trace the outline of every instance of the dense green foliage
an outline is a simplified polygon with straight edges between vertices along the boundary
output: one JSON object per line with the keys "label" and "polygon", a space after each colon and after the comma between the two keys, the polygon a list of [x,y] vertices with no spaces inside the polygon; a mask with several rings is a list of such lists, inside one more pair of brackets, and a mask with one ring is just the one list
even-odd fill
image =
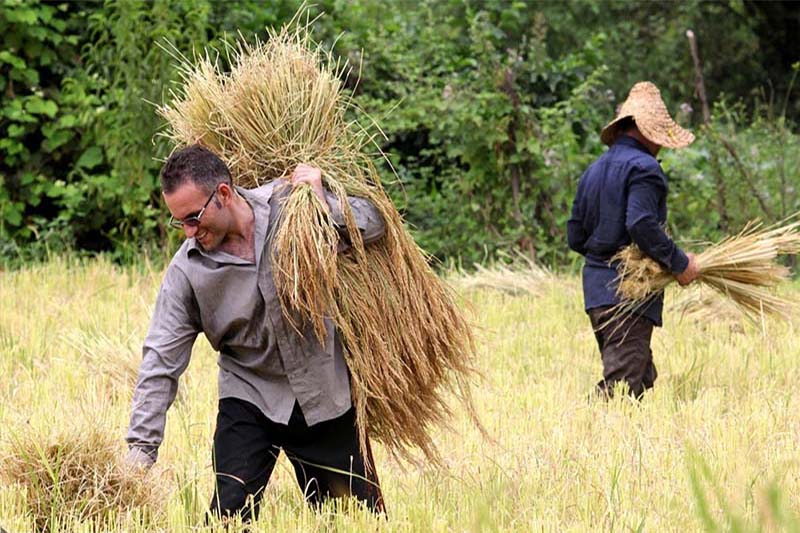
{"label": "dense green foliage", "polygon": [[[516,247],[551,266],[571,261],[564,244],[564,229],[574,189],[583,168],[604,150],[597,136],[634,81],[648,78],[660,86],[671,110],[698,133],[698,141],[687,150],[663,155],[671,181],[671,232],[682,238],[710,240],[756,216],[774,221],[800,209],[797,191],[800,104],[791,91],[800,58],[793,40],[800,30],[800,8],[790,3],[726,2],[513,2],[508,0],[395,2],[325,0],[310,10],[327,14],[314,22],[316,38],[354,66],[347,82],[362,109],[379,123],[387,136],[378,143],[390,161],[381,168],[392,194],[422,246],[441,260],[481,261]],[[147,249],[171,249],[177,237],[166,231],[157,178],[161,161],[171,149],[157,133],[161,125],[152,105],[163,101],[178,76],[167,47],[189,55],[208,46],[224,50],[224,37],[240,30],[247,38],[292,19],[301,2],[280,2],[189,0],[183,2],[124,0],[103,3],[3,0],[0,6],[0,254],[5,262],[34,258],[52,250],[109,251],[124,261]],[[697,34],[713,116],[706,125],[695,92],[694,68],[685,33],[690,27]]]}

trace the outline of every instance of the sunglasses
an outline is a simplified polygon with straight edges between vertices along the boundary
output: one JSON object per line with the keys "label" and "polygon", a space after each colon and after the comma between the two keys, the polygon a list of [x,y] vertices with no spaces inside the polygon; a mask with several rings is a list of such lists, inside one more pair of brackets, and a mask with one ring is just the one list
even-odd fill
{"label": "sunglasses", "polygon": [[176,229],[182,229],[185,227],[195,227],[199,226],[201,222],[201,218],[212,199],[218,190],[215,188],[201,209],[196,214],[188,216],[182,219],[175,219],[172,215],[169,220],[169,226]]}

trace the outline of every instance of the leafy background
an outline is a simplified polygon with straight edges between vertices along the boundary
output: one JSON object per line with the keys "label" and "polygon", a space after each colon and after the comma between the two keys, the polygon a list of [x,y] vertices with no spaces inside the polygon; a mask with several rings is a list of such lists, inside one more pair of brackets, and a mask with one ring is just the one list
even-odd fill
{"label": "leafy background", "polygon": [[[800,65],[795,38],[800,32],[800,6],[790,2],[650,2],[581,0],[569,2],[324,0],[308,8],[314,21],[314,38],[355,67],[347,82],[361,108],[387,132],[381,147],[392,163],[381,166],[385,182],[419,244],[444,264],[486,262],[514,248],[552,267],[571,266],[576,258],[566,253],[564,231],[575,186],[584,168],[604,150],[597,135],[636,80],[649,79],[659,85],[672,113],[698,133],[698,140],[686,150],[664,153],[662,163],[671,179],[671,232],[683,241],[712,240],[757,217],[773,222],[799,210],[797,169],[800,165],[799,102],[792,90]],[[274,2],[191,0],[45,2],[41,0],[2,0],[0,7],[0,262],[9,267],[57,253],[104,254],[126,264],[147,255],[157,260],[169,257],[180,237],[167,231],[158,186],[158,170],[171,147],[157,134],[163,126],[152,105],[164,101],[178,78],[173,59],[157,44],[168,43],[188,55],[207,47],[223,49],[225,39],[240,32],[249,39],[290,20],[303,4],[287,0]],[[705,122],[695,91],[694,69],[685,32],[690,28],[697,34],[712,117]]]}

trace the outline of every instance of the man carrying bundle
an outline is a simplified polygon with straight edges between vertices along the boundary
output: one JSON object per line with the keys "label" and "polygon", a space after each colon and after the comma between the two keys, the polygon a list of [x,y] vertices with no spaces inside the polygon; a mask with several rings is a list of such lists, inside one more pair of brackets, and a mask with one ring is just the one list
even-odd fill
{"label": "man carrying bundle", "polygon": [[646,254],[672,273],[681,285],[689,284],[698,276],[698,269],[693,254],[682,252],[664,231],[667,218],[667,179],[655,157],[661,147],[682,148],[694,141],[694,135],[676,124],[670,116],[656,86],[649,82],[640,82],[634,85],[615,119],[602,130],[601,140],[611,148],[591,165],[581,177],[567,228],[569,248],[585,256],[583,279],[584,302],[600,349],[603,365],[603,378],[597,385],[598,391],[607,397],[612,396],[615,383],[626,382],[631,395],[640,399],[646,389],[652,388],[657,375],[650,347],[653,326],[662,326],[663,293],[649,301],[630,317],[615,317],[612,308],[621,302],[617,294],[617,269],[609,261],[619,250],[633,242]]}
{"label": "man carrying bundle", "polygon": [[[201,331],[219,354],[219,407],[212,454],[216,483],[210,511],[223,517],[240,512],[245,521],[256,517],[261,497],[281,449],[287,454],[306,499],[316,505],[328,498],[352,495],[377,513],[385,510],[369,446],[365,457],[360,451],[355,416],[350,394],[350,380],[338,333],[327,318],[327,341],[322,346],[310,328],[300,334],[285,320],[272,275],[273,236],[281,221],[281,203],[294,187],[310,186],[340,232],[339,251],[346,249],[348,240],[340,206],[334,195],[323,189],[320,169],[300,164],[288,180],[276,180],[250,191],[233,186],[230,170],[220,158],[207,149],[194,145],[175,152],[162,168],[161,181],[164,199],[171,213],[170,225],[184,231],[187,238],[172,260],[164,277],[144,347],[128,433],[129,461],[147,466],[154,464],[163,436],[167,411],[176,396],[178,379],[188,365],[194,340]],[[362,198],[349,198],[350,207],[365,244],[379,239],[384,233],[384,222],[376,207]]]}

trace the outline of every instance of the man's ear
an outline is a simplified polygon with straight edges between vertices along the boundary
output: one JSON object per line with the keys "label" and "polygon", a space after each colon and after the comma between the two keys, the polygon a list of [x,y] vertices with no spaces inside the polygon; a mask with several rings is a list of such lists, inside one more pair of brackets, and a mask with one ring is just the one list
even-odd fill
{"label": "man's ear", "polygon": [[233,189],[230,184],[224,182],[218,185],[217,196],[221,205],[218,205],[220,208],[222,204],[226,206],[230,204],[232,200],[235,193]]}

